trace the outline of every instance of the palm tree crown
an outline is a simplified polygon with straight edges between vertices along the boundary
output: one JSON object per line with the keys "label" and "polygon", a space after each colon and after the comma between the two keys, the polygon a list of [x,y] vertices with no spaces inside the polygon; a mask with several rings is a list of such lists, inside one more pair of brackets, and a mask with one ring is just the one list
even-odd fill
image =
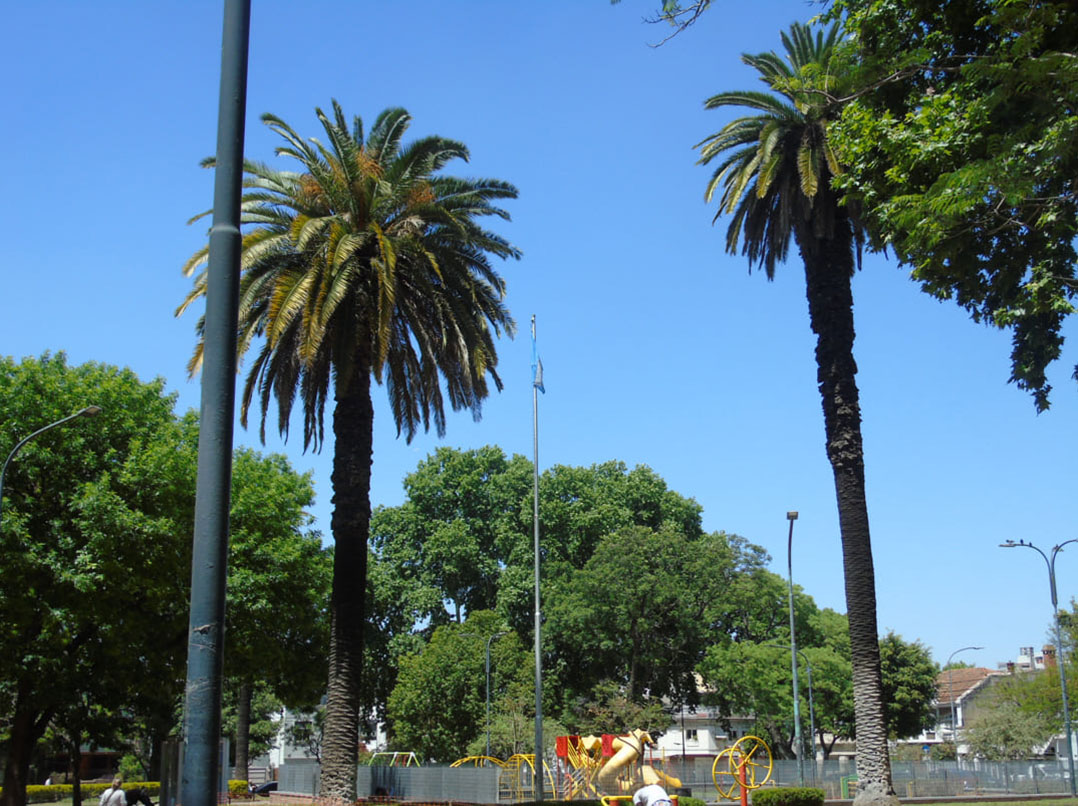
{"label": "palm tree crown", "polygon": [[[244,354],[258,336],[265,340],[248,374],[242,397],[241,415],[244,425],[256,390],[260,397],[263,430],[271,396],[279,402],[279,430],[285,435],[297,391],[304,406],[304,445],[318,448],[324,438],[322,415],[334,373],[339,385],[355,372],[370,372],[386,383],[398,430],[409,439],[432,418],[440,435],[445,429],[444,401],[439,376],[444,379],[451,407],[478,410],[488,391],[486,374],[500,390],[493,339],[503,331],[512,336],[515,326],[503,302],[505,283],[489,263],[489,256],[520,258],[520,252],[501,237],[478,226],[481,216],[509,217],[492,202],[518,195],[514,186],[492,179],[464,179],[437,174],[450,160],[469,158],[464,144],[433,135],[402,146],[411,117],[403,108],[385,110],[366,137],[359,116],[349,126],[338,103],[333,101],[333,118],[316,109],[328,141],[304,140],[282,120],[267,113],[262,120],[285,141],[275,152],[299,161],[302,172],[279,171],[259,162],[246,161],[241,222],[253,226],[244,234],[239,322],[239,352]],[[201,269],[178,314],[205,293],[208,244],[183,265],[186,275]],[[198,370],[203,348],[200,342],[188,368]]]}
{"label": "palm tree crown", "polygon": [[819,240],[834,237],[838,228],[849,226],[847,216],[842,214],[829,181],[840,169],[827,137],[825,124],[838,107],[832,100],[837,77],[829,71],[839,28],[837,24],[814,35],[810,27],[796,22],[781,38],[787,53],[787,61],[773,52],[742,56],[742,61],[758,70],[771,92],[750,91],[719,93],[704,102],[707,110],[731,105],[757,110],[760,114],[737,118],[698,144],[701,165],[719,161],[706,188],[706,201],[711,201],[717,189],[722,189],[716,220],[723,214],[734,214],[727,231],[726,250],[736,254],[742,233],[744,237],[743,251],[751,265],[762,263],[769,279],[773,277],[775,264],[786,259],[791,235],[801,232]]}

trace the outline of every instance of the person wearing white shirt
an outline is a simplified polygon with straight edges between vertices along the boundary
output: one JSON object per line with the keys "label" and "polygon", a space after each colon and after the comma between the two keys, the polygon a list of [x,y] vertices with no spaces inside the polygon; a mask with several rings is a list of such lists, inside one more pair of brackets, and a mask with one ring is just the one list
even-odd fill
{"label": "person wearing white shirt", "polygon": [[643,787],[636,792],[633,797],[633,806],[672,806],[672,802],[670,797],[667,793],[664,788],[657,784],[652,784]]}
{"label": "person wearing white shirt", "polygon": [[127,806],[126,796],[122,788],[122,779],[118,776],[113,779],[111,786],[107,789],[103,791],[99,800],[99,806]]}

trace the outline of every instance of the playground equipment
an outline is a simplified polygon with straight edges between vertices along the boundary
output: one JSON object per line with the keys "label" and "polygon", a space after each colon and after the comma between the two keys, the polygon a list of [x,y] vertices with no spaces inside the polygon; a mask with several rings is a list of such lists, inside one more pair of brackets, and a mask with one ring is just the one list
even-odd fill
{"label": "playground equipment", "polygon": [[748,806],[747,791],[761,787],[770,779],[773,769],[773,760],[771,752],[766,743],[758,737],[746,735],[730,747],[726,748],[716,757],[712,771],[713,780],[720,798],[735,800],[734,791],[740,788],[740,799],[742,806]]}
{"label": "playground equipment", "polygon": [[420,763],[414,752],[377,752],[372,754],[368,761],[368,766],[391,766],[395,767],[420,766]]}
{"label": "playground equipment", "polygon": [[[521,801],[534,798],[535,792],[535,787],[534,783],[536,774],[534,754],[514,754],[504,764],[504,768],[508,774],[508,780],[503,782],[502,787],[509,789],[512,801]],[[548,792],[556,792],[554,776],[547,764],[543,761],[543,772],[546,778],[544,785]]]}
{"label": "playground equipment", "polygon": [[658,783],[675,788],[682,786],[680,780],[657,769],[651,764],[642,764],[645,747],[654,746],[655,742],[645,730],[635,730],[622,735],[605,734],[601,736],[558,736],[555,745],[557,760],[556,768],[561,786],[554,791],[568,801],[578,797],[597,798],[605,795],[617,797],[636,788],[640,781],[646,784]]}
{"label": "playground equipment", "polygon": [[478,767],[482,767],[495,766],[501,768],[506,767],[506,762],[494,757],[481,755],[469,756],[453,762],[450,766],[454,768],[463,766]]}
{"label": "playground equipment", "polygon": [[[600,736],[557,736],[555,742],[556,757],[552,768],[543,762],[544,788],[556,798],[571,800],[580,798],[595,799],[608,795],[616,799],[623,799],[640,785],[657,783],[669,788],[681,788],[681,780],[652,765],[662,761],[651,759],[651,763],[644,763],[644,749],[655,744],[650,734],[642,730],[634,730],[627,734],[619,735],[604,734]],[[503,769],[501,788],[511,800],[525,800],[534,792],[535,770],[534,755],[517,754],[504,761],[488,756],[469,756],[455,761],[451,767],[471,766],[476,767],[495,766]]]}

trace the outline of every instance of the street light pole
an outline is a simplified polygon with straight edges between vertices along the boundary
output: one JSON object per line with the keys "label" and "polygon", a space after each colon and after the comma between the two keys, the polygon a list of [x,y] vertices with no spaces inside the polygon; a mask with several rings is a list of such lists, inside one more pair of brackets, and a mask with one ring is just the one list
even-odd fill
{"label": "street light pole", "polygon": [[1050,558],[1039,548],[1029,542],[1009,540],[999,545],[1004,548],[1025,547],[1037,551],[1045,561],[1048,569],[1056,643],[1057,661],[1060,677],[1065,734],[1070,778],[1070,788],[1072,796],[1078,795],[1078,786],[1076,786],[1074,757],[1072,745],[1071,725],[1068,701],[1063,652],[1058,609],[1058,602],[1054,564],[1057,556],[1064,546],[1078,541],[1077,538],[1065,541],[1053,547]]}
{"label": "street light pole", "polygon": [[[18,442],[8,455],[0,471],[0,515],[2,515],[3,493],[4,481],[9,464],[24,446],[33,439],[49,430],[80,418],[96,416],[102,411],[101,407],[92,404],[68,416],[40,428]],[[2,530],[2,521],[0,521],[0,530]]]}
{"label": "street light pole", "polygon": [[790,646],[792,673],[793,696],[794,738],[797,755],[798,765],[799,785],[804,788],[804,750],[800,720],[797,652],[795,625],[794,598],[794,591],[792,577],[792,545],[794,521],[798,518],[798,511],[787,511],[787,518],[789,522],[788,553],[789,618],[790,622]]}
{"label": "street light pole", "polygon": [[949,656],[947,662],[948,672],[949,694],[951,717],[952,738],[955,746],[955,756],[957,761],[958,749],[958,739],[956,715],[956,709],[953,685],[953,670],[950,666],[952,660],[954,656],[962,652],[972,650],[980,650],[984,648],[980,646],[968,646],[956,650]]}
{"label": "street light pole", "polygon": [[[814,699],[812,677],[812,665],[802,650],[798,648],[797,652],[800,659],[806,665],[809,694],[810,726],[810,735],[811,737],[809,746],[810,752],[813,762],[813,781],[815,781],[816,775],[816,759],[815,740],[816,736],[814,716]],[[770,643],[765,645],[783,649],[786,649],[785,645],[774,643]]]}

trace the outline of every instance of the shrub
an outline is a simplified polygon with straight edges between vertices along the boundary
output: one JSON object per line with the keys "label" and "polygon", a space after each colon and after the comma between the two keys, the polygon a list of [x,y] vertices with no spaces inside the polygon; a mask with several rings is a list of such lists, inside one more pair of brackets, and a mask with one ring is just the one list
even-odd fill
{"label": "shrub", "polygon": [[26,803],[44,803],[58,801],[70,796],[71,787],[63,785],[51,785],[47,786],[29,785],[26,788],[27,792]]}
{"label": "shrub", "polygon": [[230,779],[228,782],[229,797],[232,799],[242,799],[246,798],[249,792],[248,780]]}
{"label": "shrub", "polygon": [[784,787],[753,790],[751,797],[753,806],[824,806],[824,791],[818,788]]}
{"label": "shrub", "polygon": [[678,798],[679,806],[706,806],[706,802],[702,799],[688,796],[682,796]]}
{"label": "shrub", "polygon": [[[27,785],[27,804],[50,803],[71,799],[73,786],[69,784],[58,784],[49,786]],[[81,793],[84,806],[92,806],[104,790],[110,787],[112,783],[81,783]],[[139,787],[145,787],[152,798],[160,794],[160,782],[147,782],[133,781],[124,783],[123,788],[128,789]]]}
{"label": "shrub", "polygon": [[134,781],[142,777],[146,774],[138,757],[132,754],[126,754],[120,758],[118,773],[125,781]]}

